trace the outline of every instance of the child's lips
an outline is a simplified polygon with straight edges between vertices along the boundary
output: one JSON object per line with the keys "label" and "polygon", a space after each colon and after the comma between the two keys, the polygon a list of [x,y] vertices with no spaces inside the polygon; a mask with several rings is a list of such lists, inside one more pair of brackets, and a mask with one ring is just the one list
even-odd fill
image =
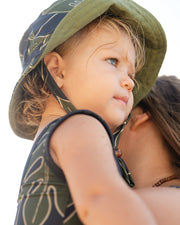
{"label": "child's lips", "polygon": [[115,96],[114,99],[121,103],[125,104],[126,105],[127,105],[129,98],[128,96],[123,96],[119,97]]}

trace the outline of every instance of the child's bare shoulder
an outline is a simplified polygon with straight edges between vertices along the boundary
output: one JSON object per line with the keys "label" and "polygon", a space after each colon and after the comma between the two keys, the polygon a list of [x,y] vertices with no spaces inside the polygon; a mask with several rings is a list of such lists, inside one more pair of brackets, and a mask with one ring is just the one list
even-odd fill
{"label": "child's bare shoulder", "polygon": [[91,148],[98,149],[102,148],[104,146],[109,146],[112,150],[111,146],[112,146],[110,138],[106,129],[105,128],[106,126],[101,122],[103,121],[99,120],[93,116],[84,114],[76,114],[69,117],[65,120],[56,128],[51,137],[50,142],[50,150],[51,154],[55,154],[57,157],[57,155],[62,158],[64,154],[74,154],[74,152],[79,152],[79,153],[85,149],[91,151],[88,146],[91,146]]}
{"label": "child's bare shoulder", "polygon": [[103,134],[107,136],[108,137],[107,133],[101,122],[96,118],[92,116],[83,114],[76,114],[69,117],[57,127],[52,136],[52,142],[58,142],[59,144],[60,140],[62,140],[62,144],[66,142],[72,142],[70,143],[76,142],[80,139],[83,143],[83,139],[94,138],[95,138],[101,134]]}
{"label": "child's bare shoulder", "polygon": [[50,144],[49,149],[51,156],[56,164],[63,170],[71,164],[71,168],[76,168],[77,164],[81,165],[81,158],[87,158],[93,160],[97,159],[98,154],[100,158],[104,156],[100,154],[104,154],[102,150],[108,149],[108,158],[110,153],[112,155],[112,144],[109,136],[107,131],[102,123],[96,118],[92,116],[83,114],[76,114],[69,117],[58,126],[53,133],[50,140]]}

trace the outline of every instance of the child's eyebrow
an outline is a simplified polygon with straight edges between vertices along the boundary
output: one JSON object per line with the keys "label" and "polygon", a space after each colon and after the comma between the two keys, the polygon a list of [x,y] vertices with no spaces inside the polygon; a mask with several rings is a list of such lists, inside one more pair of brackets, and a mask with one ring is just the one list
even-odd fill
{"label": "child's eyebrow", "polygon": [[113,42],[107,43],[105,43],[99,46],[95,49],[94,49],[88,59],[88,61],[89,61],[91,57],[95,56],[97,54],[102,51],[109,50],[111,50],[113,46],[112,45],[114,44],[114,40]]}

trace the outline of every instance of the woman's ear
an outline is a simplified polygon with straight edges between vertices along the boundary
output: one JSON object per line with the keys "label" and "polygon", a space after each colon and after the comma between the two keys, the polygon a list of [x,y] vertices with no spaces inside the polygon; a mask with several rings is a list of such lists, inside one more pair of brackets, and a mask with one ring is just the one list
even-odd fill
{"label": "woman's ear", "polygon": [[44,62],[47,68],[51,75],[54,79],[57,84],[60,88],[62,87],[64,82],[63,80],[64,76],[63,73],[64,67],[64,63],[63,59],[59,54],[55,52],[52,52],[44,56]]}
{"label": "woman's ear", "polygon": [[137,130],[140,126],[144,125],[149,119],[149,115],[147,113],[143,112],[141,108],[137,107],[140,109],[136,110],[136,111],[135,115],[132,117],[131,126],[130,130],[131,129],[133,131]]}

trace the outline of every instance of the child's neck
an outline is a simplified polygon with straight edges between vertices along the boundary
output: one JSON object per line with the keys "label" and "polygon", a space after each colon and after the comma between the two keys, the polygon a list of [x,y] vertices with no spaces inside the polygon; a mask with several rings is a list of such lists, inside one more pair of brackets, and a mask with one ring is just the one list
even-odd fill
{"label": "child's neck", "polygon": [[50,123],[56,119],[65,115],[66,115],[66,113],[65,111],[60,105],[54,97],[54,96],[51,95],[47,101],[45,110],[43,114],[42,115],[41,121],[39,126],[38,129],[38,130],[34,139],[34,142],[36,139],[46,126]]}

